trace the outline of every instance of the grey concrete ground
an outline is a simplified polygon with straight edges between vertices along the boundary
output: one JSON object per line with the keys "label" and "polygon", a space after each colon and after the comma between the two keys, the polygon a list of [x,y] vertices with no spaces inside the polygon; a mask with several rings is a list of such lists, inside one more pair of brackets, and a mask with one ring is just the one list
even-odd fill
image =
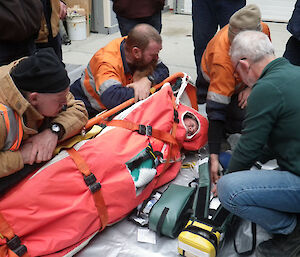
{"label": "grey concrete ground", "polygon": [[[192,77],[194,81],[196,78],[196,73],[193,50],[192,31],[192,19],[191,15],[181,15],[172,13],[172,10],[167,12],[163,13],[163,28],[161,33],[163,40],[163,48],[160,55],[161,59],[170,68],[170,74],[177,72],[185,72]],[[87,64],[95,52],[102,47],[115,38],[120,37],[120,33],[119,32],[108,35],[93,33],[85,40],[79,41],[72,41],[72,44],[68,46],[63,46],[63,59],[66,64],[74,64],[87,65]],[[271,32],[271,37],[278,57],[282,55],[284,51],[286,42],[290,36],[289,32],[286,29],[286,23],[276,23],[268,22]],[[75,77],[80,75],[76,74]]]}

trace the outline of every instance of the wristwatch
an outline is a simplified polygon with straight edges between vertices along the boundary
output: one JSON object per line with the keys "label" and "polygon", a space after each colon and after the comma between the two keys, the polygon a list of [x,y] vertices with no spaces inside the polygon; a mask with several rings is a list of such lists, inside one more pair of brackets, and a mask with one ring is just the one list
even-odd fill
{"label": "wristwatch", "polygon": [[157,84],[155,82],[155,81],[154,77],[152,75],[148,75],[147,77],[150,81],[152,84],[153,85]]}
{"label": "wristwatch", "polygon": [[51,132],[57,135],[59,140],[60,139],[61,139],[64,133],[64,129],[61,127],[63,126],[57,123],[51,123],[49,129],[50,127]]}

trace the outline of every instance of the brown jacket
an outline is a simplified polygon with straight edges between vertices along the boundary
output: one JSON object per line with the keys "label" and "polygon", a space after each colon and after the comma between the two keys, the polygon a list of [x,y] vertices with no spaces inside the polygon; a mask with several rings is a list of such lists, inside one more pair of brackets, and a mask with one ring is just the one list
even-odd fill
{"label": "brown jacket", "polygon": [[36,37],[40,28],[41,21],[43,8],[42,4],[40,0],[8,0],[4,1],[1,1],[0,8],[0,40],[6,42],[21,42],[27,40],[27,39]]}
{"label": "brown jacket", "polygon": [[[24,140],[38,133],[38,129],[46,118],[40,114],[22,95],[17,88],[9,74],[12,67],[16,65],[19,61],[16,61],[8,65],[0,67],[0,102],[5,105],[10,107],[22,118],[23,136],[23,140]],[[51,122],[59,123],[64,127],[65,133],[62,139],[63,140],[72,136],[80,132],[80,131],[87,121],[87,113],[83,103],[80,101],[74,99],[73,95],[69,93],[67,101],[67,110],[62,112],[56,117],[51,120]],[[23,168],[24,165],[20,151],[1,151],[3,149],[6,138],[6,129],[4,120],[0,117],[0,177],[9,175]],[[24,124],[24,117],[26,117],[26,124]]]}
{"label": "brown jacket", "polygon": [[[60,10],[60,0],[50,0],[51,4],[52,11],[50,21],[51,21],[51,25],[52,33],[53,38],[56,37],[59,31]],[[36,41],[38,43],[43,43],[48,42],[48,38],[49,32],[46,21],[45,16],[43,15],[41,23],[41,25],[38,37]]]}

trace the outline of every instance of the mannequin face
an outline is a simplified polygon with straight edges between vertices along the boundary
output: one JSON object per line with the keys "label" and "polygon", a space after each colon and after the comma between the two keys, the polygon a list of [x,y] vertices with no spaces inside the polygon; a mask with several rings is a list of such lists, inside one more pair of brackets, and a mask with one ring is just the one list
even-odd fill
{"label": "mannequin face", "polygon": [[198,130],[198,126],[197,122],[194,119],[187,117],[185,119],[184,117],[184,122],[186,129],[186,136],[191,136]]}
{"label": "mannequin face", "polygon": [[69,92],[69,88],[67,88],[67,89],[61,92],[55,93],[40,93],[34,92],[29,94],[28,99],[31,104],[36,108],[39,113],[46,117],[55,117],[61,112],[63,107],[67,104],[67,95]]}

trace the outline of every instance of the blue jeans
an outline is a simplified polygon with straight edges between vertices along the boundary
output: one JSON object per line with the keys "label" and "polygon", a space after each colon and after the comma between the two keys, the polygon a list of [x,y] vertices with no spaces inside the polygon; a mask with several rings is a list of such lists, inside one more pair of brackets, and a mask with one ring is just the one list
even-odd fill
{"label": "blue jeans", "polygon": [[[221,28],[228,24],[230,18],[236,11],[245,6],[247,0],[192,0],[192,11],[193,31],[194,53],[195,61],[197,69],[197,76],[199,77],[201,73],[200,68],[202,55],[208,43],[213,37],[217,31],[219,26]],[[196,82],[198,88],[202,82],[206,82],[200,77]]]}
{"label": "blue jeans", "polygon": [[150,25],[154,27],[160,34],[161,32],[162,26],[162,22],[161,11],[159,11],[159,12],[151,16],[147,17],[132,19],[130,19],[123,17],[117,15],[117,18],[120,31],[121,35],[124,36],[128,35],[128,32],[136,25],[141,23],[145,23]]}
{"label": "blue jeans", "polygon": [[300,177],[290,172],[274,170],[253,170],[249,171],[243,171],[231,173],[223,176],[218,182],[217,186],[219,198],[223,206],[232,213],[243,218],[251,221],[259,225],[269,232],[276,234],[288,234],[293,231],[297,223],[296,213],[300,213]]}

